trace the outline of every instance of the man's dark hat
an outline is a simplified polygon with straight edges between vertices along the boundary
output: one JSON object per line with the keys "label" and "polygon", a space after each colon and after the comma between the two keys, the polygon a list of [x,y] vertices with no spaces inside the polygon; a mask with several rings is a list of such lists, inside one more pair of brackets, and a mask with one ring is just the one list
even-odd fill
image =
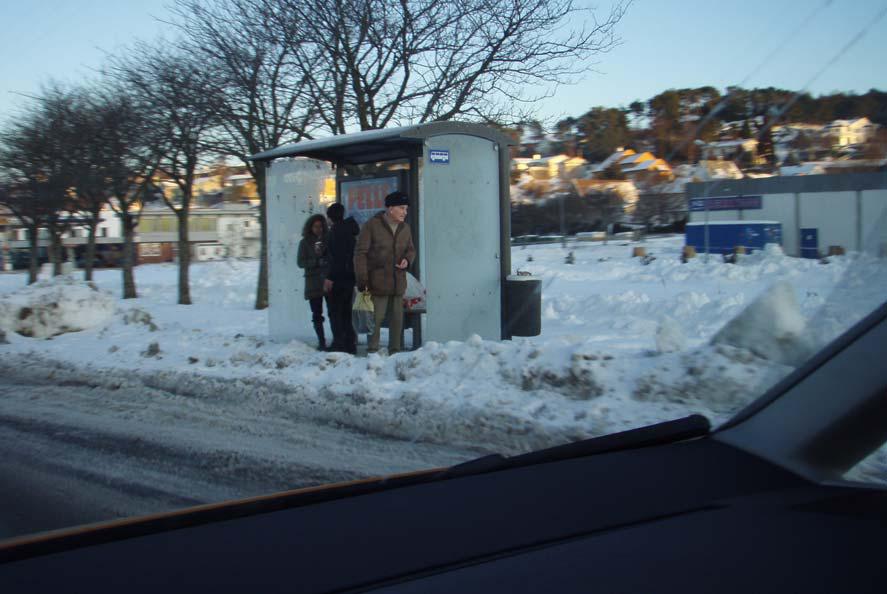
{"label": "man's dark hat", "polygon": [[403,206],[407,206],[409,202],[408,196],[404,192],[396,191],[387,195],[385,199],[385,207]]}

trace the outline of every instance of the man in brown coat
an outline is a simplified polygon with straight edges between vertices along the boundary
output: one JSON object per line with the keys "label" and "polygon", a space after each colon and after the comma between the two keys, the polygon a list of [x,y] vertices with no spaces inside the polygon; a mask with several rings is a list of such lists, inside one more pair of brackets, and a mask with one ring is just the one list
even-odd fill
{"label": "man in brown coat", "polygon": [[416,253],[409,226],[405,222],[408,206],[408,196],[402,192],[394,192],[385,197],[386,210],[370,219],[361,230],[355,251],[355,269],[358,290],[369,290],[373,297],[375,326],[368,343],[368,353],[376,352],[379,347],[381,325],[387,313],[389,323],[389,354],[401,351],[401,337],[403,325],[403,310],[402,299],[406,289],[406,269],[415,261]]}

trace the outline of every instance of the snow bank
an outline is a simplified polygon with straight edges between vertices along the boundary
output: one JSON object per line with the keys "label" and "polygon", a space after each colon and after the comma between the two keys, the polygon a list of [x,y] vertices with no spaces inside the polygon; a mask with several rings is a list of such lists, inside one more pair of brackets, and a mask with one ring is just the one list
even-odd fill
{"label": "snow bank", "polygon": [[656,346],[659,353],[665,353],[678,352],[685,349],[687,344],[687,340],[683,331],[675,320],[666,316],[660,323],[655,336]]}
{"label": "snow bank", "polygon": [[799,365],[812,354],[809,345],[803,335],[806,323],[800,311],[795,295],[794,289],[790,283],[782,281],[773,285],[738,315],[726,324],[712,339],[712,345],[723,344],[745,349],[764,359],[793,366]]}
{"label": "snow bank", "polygon": [[17,291],[0,296],[0,329],[27,337],[40,338],[47,338],[70,332],[76,332],[105,325],[114,315],[117,300],[108,292],[100,289],[93,283],[88,283],[69,277],[56,277],[55,279],[40,281]]}
{"label": "snow bank", "polygon": [[[716,423],[725,420],[792,370],[802,357],[806,339],[814,349],[839,334],[883,301],[887,278],[887,261],[850,254],[821,262],[788,257],[776,248],[753,253],[732,264],[702,256],[681,264],[681,236],[647,240],[644,246],[656,259],[645,265],[631,255],[631,244],[584,242],[568,247],[575,255],[575,265],[565,265],[563,248],[554,244],[512,249],[513,266],[540,276],[543,282],[543,335],[500,342],[473,338],[464,342],[427,343],[422,349],[387,357],[319,353],[304,343],[275,344],[269,341],[267,312],[253,309],[257,262],[211,262],[192,265],[192,306],[176,305],[176,267],[171,265],[144,265],[135,270],[140,298],[121,302],[117,313],[99,330],[59,336],[51,341],[38,343],[7,331],[8,345],[0,346],[0,367],[21,371],[32,360],[34,373],[46,373],[60,361],[95,382],[131,382],[200,399],[251,400],[269,415],[292,415],[356,427],[365,431],[400,437],[512,453],[699,413]],[[119,271],[96,271],[97,286],[118,293],[120,286]],[[19,275],[0,275],[0,290],[18,294]],[[245,431],[263,418],[244,418]]]}

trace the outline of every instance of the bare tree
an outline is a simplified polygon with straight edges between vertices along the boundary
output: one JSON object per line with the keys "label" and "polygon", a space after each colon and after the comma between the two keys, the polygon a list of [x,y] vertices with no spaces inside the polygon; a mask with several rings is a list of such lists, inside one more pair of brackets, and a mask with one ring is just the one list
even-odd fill
{"label": "bare tree", "polygon": [[624,220],[626,209],[626,204],[623,198],[616,192],[610,190],[606,190],[601,192],[596,192],[589,194],[586,198],[597,219],[597,225],[607,231],[608,237],[611,230],[611,226]]}
{"label": "bare tree", "polygon": [[72,91],[72,107],[70,111],[68,132],[65,144],[67,157],[72,173],[73,188],[76,195],[75,209],[81,222],[85,221],[88,233],[84,262],[84,277],[86,281],[92,280],[96,251],[97,232],[103,210],[107,204],[110,194],[108,182],[103,173],[104,148],[97,140],[102,130],[103,123],[101,111],[91,96],[95,91],[88,88],[82,88]]}
{"label": "bare tree", "polygon": [[[74,202],[72,189],[73,179],[69,158],[65,150],[71,111],[71,97],[58,87],[51,86],[43,91],[42,96],[36,97],[32,108],[8,127],[0,137],[0,165],[16,189],[13,209],[21,213],[32,222],[39,221],[47,230],[51,239],[49,253],[54,275],[62,274],[62,236],[69,226]],[[32,258],[32,269],[39,245],[38,232],[31,232]],[[36,280],[36,271],[32,270],[32,276]],[[32,201],[27,206],[23,201]]]}
{"label": "bare tree", "polygon": [[555,87],[591,70],[593,57],[616,45],[615,29],[629,2],[618,1],[604,19],[596,20],[590,10],[579,8],[573,0],[458,0],[451,2],[423,0],[175,0],[173,24],[183,33],[182,49],[198,57],[213,76],[223,105],[219,112],[224,132],[217,145],[221,152],[243,159],[256,181],[261,201],[262,250],[256,308],[267,306],[267,226],[265,216],[265,171],[247,159],[252,154],[312,135],[318,122],[334,134],[360,129],[380,128],[394,124],[463,118],[499,122],[523,120],[538,99],[552,94]]}
{"label": "bare tree", "polygon": [[464,118],[507,123],[525,120],[538,100],[552,95],[556,87],[590,71],[592,58],[619,43],[614,32],[629,2],[619,2],[599,21],[590,9],[580,8],[574,0],[456,0],[452,2],[422,0],[252,0],[261,5],[277,38],[287,42],[326,127],[336,135],[356,126],[363,130],[381,128],[393,123],[413,123]]}
{"label": "bare tree", "polygon": [[95,107],[98,111],[101,127],[94,140],[101,149],[101,160],[98,165],[111,197],[110,205],[120,219],[124,238],[123,257],[123,299],[137,297],[133,268],[135,263],[135,249],[134,236],[146,195],[153,188],[152,179],[156,172],[160,162],[158,128],[149,118],[147,113],[141,112],[135,100],[122,89],[108,86],[95,98]]}
{"label": "bare tree", "polygon": [[39,232],[45,223],[46,214],[43,203],[35,199],[29,191],[28,184],[22,181],[12,182],[6,180],[0,186],[0,204],[8,208],[12,213],[25,227],[27,231],[30,251],[29,262],[28,285],[37,282],[39,271]]}
{"label": "bare tree", "polygon": [[256,0],[176,0],[172,10],[176,18],[173,23],[182,33],[181,50],[196,59],[212,77],[206,91],[215,95],[219,102],[217,107],[220,129],[211,145],[217,152],[235,157],[243,161],[256,182],[260,200],[261,251],[258,284],[255,306],[259,310],[268,306],[266,192],[264,164],[254,164],[249,157],[262,151],[309,136],[316,114],[314,100],[307,91],[308,82],[293,57],[292,48],[268,29],[269,15],[263,2]]}
{"label": "bare tree", "polygon": [[644,224],[648,231],[657,226],[669,225],[683,218],[687,209],[685,194],[678,192],[663,193],[651,188],[641,194],[635,206],[635,210],[632,218],[637,222]]}
{"label": "bare tree", "polygon": [[159,172],[176,184],[182,195],[177,201],[162,193],[164,202],[176,215],[178,226],[178,304],[191,304],[189,281],[190,252],[189,221],[196,170],[207,150],[210,134],[219,123],[220,102],[215,93],[211,92],[213,80],[209,71],[192,55],[186,55],[163,46],[154,46],[138,43],[129,55],[112,59],[108,71],[132,92],[139,108],[148,120],[158,131]]}

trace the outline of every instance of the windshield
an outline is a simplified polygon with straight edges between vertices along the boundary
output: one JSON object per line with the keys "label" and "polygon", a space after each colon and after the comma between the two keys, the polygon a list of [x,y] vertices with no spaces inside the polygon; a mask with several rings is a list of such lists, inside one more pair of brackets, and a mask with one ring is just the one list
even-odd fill
{"label": "windshield", "polygon": [[[309,31],[291,15],[341,9],[293,0],[177,0],[171,3],[106,3],[102,17],[56,11],[52,2],[14,8],[24,26],[0,40],[9,56],[42,39],[26,63],[0,65],[0,408],[0,540],[54,529],[314,486],[451,466],[492,453],[512,455],[700,413],[717,425],[735,414],[884,302],[887,269],[887,81],[872,57],[887,52],[885,9],[874,2],[748,3],[712,12],[708,4],[622,2],[590,11],[568,0],[444,3],[367,1]],[[846,475],[870,483],[887,482],[887,454],[882,448]],[[396,24],[404,29],[396,41],[381,34]]]}

